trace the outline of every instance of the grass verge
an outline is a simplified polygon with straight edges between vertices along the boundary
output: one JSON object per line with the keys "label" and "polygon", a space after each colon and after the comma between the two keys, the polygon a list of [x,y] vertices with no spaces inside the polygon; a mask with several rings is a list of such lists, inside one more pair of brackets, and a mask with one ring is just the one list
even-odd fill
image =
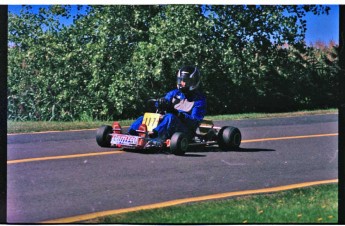
{"label": "grass verge", "polygon": [[[43,131],[62,131],[66,130],[89,129],[95,129],[102,125],[111,125],[113,121],[77,121],[69,122],[47,121],[12,121],[8,120],[7,123],[7,134],[18,133],[40,132]],[[324,110],[303,111],[284,113],[252,113],[238,114],[226,115],[206,116],[205,118],[212,120],[230,120],[251,119],[264,118],[285,117],[300,116],[304,115],[327,114],[334,114],[338,113],[338,109],[330,109]],[[120,122],[122,126],[127,126],[131,124],[134,120],[121,120]]]}
{"label": "grass verge", "polygon": [[171,207],[133,212],[103,217],[86,221],[81,223],[108,223],[159,224],[201,224],[258,223],[337,223],[338,219],[338,184],[329,184],[297,189],[270,194],[239,197],[230,199],[186,204]]}

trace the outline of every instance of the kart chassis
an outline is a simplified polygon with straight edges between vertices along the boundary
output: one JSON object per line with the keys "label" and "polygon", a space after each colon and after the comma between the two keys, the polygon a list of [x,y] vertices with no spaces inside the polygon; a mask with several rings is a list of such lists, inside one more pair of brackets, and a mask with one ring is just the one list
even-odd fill
{"label": "kart chassis", "polygon": [[220,149],[226,150],[238,148],[241,142],[241,133],[238,128],[230,126],[216,127],[211,120],[203,120],[197,129],[193,138],[190,138],[185,134],[181,132],[175,132],[172,137],[163,142],[155,143],[153,139],[150,136],[153,130],[162,119],[163,115],[156,113],[145,113],[142,123],[137,131],[138,135],[123,134],[121,126],[118,122],[114,122],[112,126],[103,125],[97,130],[96,139],[99,146],[104,147],[111,147],[136,150],[157,149],[169,149],[173,154],[182,155],[191,147],[219,145]]}

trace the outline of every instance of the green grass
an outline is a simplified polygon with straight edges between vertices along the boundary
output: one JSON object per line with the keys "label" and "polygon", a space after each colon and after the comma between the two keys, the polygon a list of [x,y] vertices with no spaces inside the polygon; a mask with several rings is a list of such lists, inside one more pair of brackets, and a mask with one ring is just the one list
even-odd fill
{"label": "green grass", "polygon": [[299,116],[307,115],[328,114],[334,114],[338,113],[338,109],[329,109],[325,110],[307,110],[294,112],[274,113],[245,113],[241,114],[225,115],[206,116],[205,119],[216,120],[236,120],[247,119],[268,118],[288,117]]}
{"label": "green grass", "polygon": [[312,223],[337,223],[338,219],[338,184],[322,185],[297,189],[270,194],[239,197],[230,199],[222,200],[192,203],[157,209],[139,211],[103,217],[83,222],[84,223],[108,223],[161,224],[212,224],[219,223],[223,224],[236,223]]}
{"label": "green grass", "polygon": [[[92,121],[88,119],[84,121],[64,122],[50,121],[7,121],[7,129],[9,134],[14,133],[26,133],[30,132],[53,131],[73,130],[80,129],[95,129],[102,125],[111,125],[113,121]],[[216,120],[232,120],[249,119],[264,118],[283,117],[287,117],[304,115],[327,114],[333,114],[338,113],[338,109],[330,109],[326,110],[302,111],[295,112],[283,113],[254,113],[238,114],[226,115],[206,116],[205,119]],[[133,120],[121,120],[120,122],[122,126],[126,126],[130,125]]]}
{"label": "green grass", "polygon": [[[69,130],[90,129],[95,129],[103,125],[112,125],[113,121],[77,121],[69,122],[47,121],[13,121],[7,120],[7,134],[18,133],[40,132],[43,131],[62,131]],[[120,120],[122,126],[128,126],[134,120]]]}

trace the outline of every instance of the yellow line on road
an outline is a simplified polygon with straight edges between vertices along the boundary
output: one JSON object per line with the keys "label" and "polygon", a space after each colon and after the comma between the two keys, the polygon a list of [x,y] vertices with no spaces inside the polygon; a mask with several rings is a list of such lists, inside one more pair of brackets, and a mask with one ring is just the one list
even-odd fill
{"label": "yellow line on road", "polygon": [[7,164],[23,163],[25,162],[42,161],[51,160],[62,159],[75,158],[92,156],[107,155],[117,154],[124,153],[124,151],[110,151],[108,152],[97,152],[93,153],[77,154],[71,155],[57,156],[53,156],[34,158],[25,159],[11,160],[7,161]]}
{"label": "yellow line on road", "polygon": [[293,139],[299,139],[312,138],[321,137],[332,136],[336,136],[339,134],[337,133],[332,133],[330,134],[319,134],[311,135],[293,136],[279,137],[273,138],[269,138],[255,139],[243,140],[241,143],[261,142],[266,141],[282,140]]}
{"label": "yellow line on road", "polygon": [[[74,158],[91,156],[106,155],[124,153],[124,151],[116,151],[114,152],[100,152],[81,154],[72,155],[56,156],[43,157],[35,158],[12,160],[7,161],[7,164],[24,163],[26,162],[41,161],[51,160],[62,159]],[[337,136],[339,134],[337,133],[332,133],[330,134],[317,134],[313,135],[293,136],[280,137],[272,138],[252,139],[247,140],[243,140],[242,143],[260,142],[269,141],[281,140],[294,139],[317,138],[315,137]]]}
{"label": "yellow line on road", "polygon": [[258,194],[275,192],[282,191],[299,188],[316,185],[326,184],[331,183],[337,183],[339,179],[331,179],[333,180],[328,180],[309,182],[288,185],[268,188],[261,189],[240,191],[209,195],[190,198],[179,199],[170,201],[152,204],[146,205],[127,208],[105,211],[87,214],[76,216],[58,219],[45,221],[40,223],[47,224],[63,224],[84,221],[96,218],[101,217],[117,214],[132,212],[137,211],[153,209],[166,207],[188,203],[195,202],[211,200],[217,199],[226,198],[237,196]]}

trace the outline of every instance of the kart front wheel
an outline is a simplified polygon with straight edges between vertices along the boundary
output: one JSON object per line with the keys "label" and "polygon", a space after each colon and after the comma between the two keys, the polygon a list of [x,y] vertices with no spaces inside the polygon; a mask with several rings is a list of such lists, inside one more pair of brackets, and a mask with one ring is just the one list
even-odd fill
{"label": "kart front wheel", "polygon": [[239,147],[241,143],[241,139],[242,139],[240,130],[238,128],[229,126],[226,126],[221,128],[218,134],[218,143],[219,147],[223,150],[235,149]]}
{"label": "kart front wheel", "polygon": [[111,138],[110,134],[114,131],[113,130],[111,126],[103,125],[97,130],[96,134],[96,138],[97,144],[101,147],[110,147]]}
{"label": "kart front wheel", "polygon": [[188,148],[189,143],[188,138],[184,133],[180,132],[175,132],[171,138],[170,143],[170,150],[171,150],[173,154],[178,155],[184,155]]}

